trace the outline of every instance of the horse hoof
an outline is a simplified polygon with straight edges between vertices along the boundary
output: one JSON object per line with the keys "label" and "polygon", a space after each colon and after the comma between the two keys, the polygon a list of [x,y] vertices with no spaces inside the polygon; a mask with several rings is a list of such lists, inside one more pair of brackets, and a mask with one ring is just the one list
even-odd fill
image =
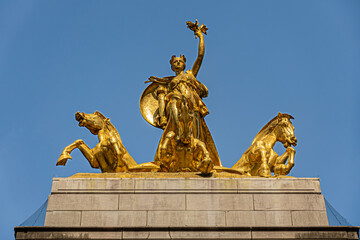
{"label": "horse hoof", "polygon": [[274,172],[275,174],[280,176],[283,175],[283,176],[288,174],[290,171],[285,164],[279,164],[279,165],[275,167]]}
{"label": "horse hoof", "polygon": [[61,166],[65,166],[67,161],[67,159],[59,159],[56,164],[56,166],[63,165]]}
{"label": "horse hoof", "polygon": [[68,159],[72,159],[73,158],[69,155],[71,154],[66,153],[62,153],[64,154],[61,154],[56,164],[56,166],[63,165],[61,166],[65,166]]}
{"label": "horse hoof", "polygon": [[259,176],[262,177],[271,177],[271,173],[270,170],[266,169],[263,169],[259,171]]}
{"label": "horse hoof", "polygon": [[199,163],[198,168],[199,169],[201,173],[206,174],[207,174],[211,173],[214,167],[214,165],[211,159],[205,159],[203,160]]}

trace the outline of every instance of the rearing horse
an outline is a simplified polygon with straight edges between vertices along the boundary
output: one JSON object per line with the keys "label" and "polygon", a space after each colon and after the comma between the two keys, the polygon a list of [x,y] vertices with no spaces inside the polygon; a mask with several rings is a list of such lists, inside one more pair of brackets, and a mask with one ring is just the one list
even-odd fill
{"label": "rearing horse", "polygon": [[65,166],[67,160],[71,158],[70,154],[74,149],[78,148],[89,162],[93,168],[100,168],[102,172],[121,172],[128,171],[130,167],[136,166],[137,164],[129,154],[123,145],[120,136],[115,128],[111,123],[109,119],[96,110],[93,114],[88,114],[81,112],[76,112],[75,117],[81,127],[86,127],[93,135],[98,135],[99,142],[92,150],[80,139],[71,144],[64,149],[59,158],[56,165],[61,165]]}
{"label": "rearing horse", "polygon": [[[296,146],[297,142],[294,131],[294,127],[290,119],[294,119],[290,114],[282,114],[279,112],[277,116],[274,118],[261,129],[254,139],[251,145],[236,164],[232,168],[242,174],[252,176],[270,177],[272,171],[277,175],[287,175],[294,165],[294,158],[296,151],[291,145]],[[286,149],[285,153],[280,156],[272,149],[277,141],[280,141]]]}

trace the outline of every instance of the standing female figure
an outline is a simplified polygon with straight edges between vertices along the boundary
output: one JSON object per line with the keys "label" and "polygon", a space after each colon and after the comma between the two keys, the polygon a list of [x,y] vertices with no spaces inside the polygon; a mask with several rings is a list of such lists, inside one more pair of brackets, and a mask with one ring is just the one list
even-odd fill
{"label": "standing female figure", "polygon": [[[169,142],[169,138],[173,138],[178,149],[186,146],[191,138],[195,139],[195,144],[199,145],[202,152],[200,155],[209,157],[215,166],[222,166],[213,140],[204,120],[204,117],[209,114],[208,109],[202,99],[208,96],[208,89],[196,78],[202,63],[205,51],[204,34],[206,34],[207,29],[205,25],[199,26],[197,20],[195,23],[187,22],[188,27],[194,32],[195,36],[199,38],[199,43],[198,56],[191,70],[185,71],[186,63],[186,58],[182,54],[180,57],[172,56],[170,61],[171,69],[175,72],[175,76],[159,78],[153,76],[146,82],[153,82],[148,87],[156,96],[158,103],[156,111],[156,120],[150,121],[146,118],[151,118],[150,114],[147,114],[145,108],[141,106],[146,94],[147,90],[144,91],[140,104],[141,109],[144,117],[148,122],[157,127],[165,129],[160,141],[154,161],[156,163],[161,163],[166,162],[161,151],[165,151],[170,156],[172,151]],[[177,161],[174,157],[171,161]]]}

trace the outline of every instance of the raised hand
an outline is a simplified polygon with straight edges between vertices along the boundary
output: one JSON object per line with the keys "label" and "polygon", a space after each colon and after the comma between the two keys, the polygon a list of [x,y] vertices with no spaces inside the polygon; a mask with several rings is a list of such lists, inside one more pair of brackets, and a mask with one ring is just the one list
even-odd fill
{"label": "raised hand", "polygon": [[197,37],[201,37],[203,33],[204,34],[207,35],[207,31],[208,29],[203,23],[199,28],[199,24],[197,20],[197,18],[195,22],[195,23],[190,22],[192,21],[187,21],[186,23],[189,29],[193,31],[194,31],[194,32],[196,39]]}

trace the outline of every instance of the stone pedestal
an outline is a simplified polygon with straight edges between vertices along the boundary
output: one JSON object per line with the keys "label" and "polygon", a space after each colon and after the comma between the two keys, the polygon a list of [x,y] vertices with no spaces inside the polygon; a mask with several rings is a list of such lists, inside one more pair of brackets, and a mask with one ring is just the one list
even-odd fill
{"label": "stone pedestal", "polygon": [[[207,239],[211,238],[246,239],[358,239],[358,228],[344,227],[340,228],[329,227],[327,217],[324,198],[321,193],[319,178],[246,178],[228,174],[215,174],[211,177],[205,178],[193,173],[171,173],[155,174],[137,173],[124,174],[78,174],[68,178],[54,178],[51,193],[49,197],[45,222],[45,227],[33,228],[16,228],[16,239],[120,239],[130,238],[135,239],[150,238],[179,239],[186,238],[191,239],[198,238]],[[26,238],[33,234],[34,238]],[[50,233],[53,238],[48,238]]]}

